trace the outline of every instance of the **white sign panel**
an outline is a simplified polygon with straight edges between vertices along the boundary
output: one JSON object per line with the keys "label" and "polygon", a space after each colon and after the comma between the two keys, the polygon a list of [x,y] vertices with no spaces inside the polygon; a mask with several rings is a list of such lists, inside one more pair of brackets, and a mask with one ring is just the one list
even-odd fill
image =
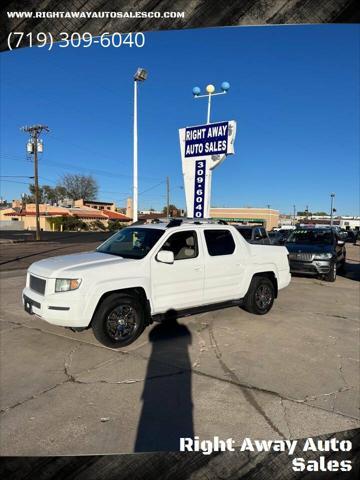
{"label": "white sign panel", "polygon": [[234,143],[236,132],[236,121],[227,121],[183,128],[179,130],[180,143],[186,200],[187,216],[193,218],[209,218],[210,214],[211,183],[212,175],[212,170],[223,162],[228,154],[234,154]]}

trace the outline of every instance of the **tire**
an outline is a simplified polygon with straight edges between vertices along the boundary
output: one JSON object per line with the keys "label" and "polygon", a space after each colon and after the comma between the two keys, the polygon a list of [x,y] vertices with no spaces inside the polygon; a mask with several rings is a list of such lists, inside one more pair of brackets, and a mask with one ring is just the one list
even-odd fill
{"label": "tire", "polygon": [[101,303],[94,316],[91,325],[95,338],[102,344],[111,348],[121,348],[131,344],[141,335],[146,325],[144,308],[138,297],[134,295],[124,294],[113,294],[108,297]]}
{"label": "tire", "polygon": [[328,274],[324,275],[324,280],[328,282],[334,282],[336,281],[337,271],[337,267],[336,262],[333,262],[331,266],[330,270]]}
{"label": "tire", "polygon": [[275,297],[275,291],[274,286],[271,280],[266,277],[257,276],[253,277],[247,293],[244,298],[243,307],[248,312],[259,315],[263,315],[267,313],[271,310]]}

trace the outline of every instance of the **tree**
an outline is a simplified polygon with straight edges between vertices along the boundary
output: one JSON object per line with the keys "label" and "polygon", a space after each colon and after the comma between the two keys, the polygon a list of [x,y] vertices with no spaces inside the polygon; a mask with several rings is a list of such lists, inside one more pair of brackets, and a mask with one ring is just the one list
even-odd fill
{"label": "tree", "polygon": [[[84,199],[89,200],[93,200],[96,198],[98,190],[98,185],[96,181],[92,176],[88,176],[77,174],[66,174],[58,183],[56,187],[52,187],[48,185],[39,186],[39,203],[58,203],[65,198],[69,198],[73,200]],[[26,203],[35,203],[35,188],[34,184],[29,184],[29,190],[30,194],[26,194],[23,198]]]}
{"label": "tree", "polygon": [[54,188],[53,188],[49,186],[45,185],[42,187],[44,198],[47,202],[52,204],[54,203],[58,203],[64,199],[67,195],[66,189],[62,186],[58,185]]}
{"label": "tree", "polygon": [[118,220],[111,220],[113,221],[109,221],[108,226],[108,230],[112,232],[114,232],[122,229],[123,228],[123,224]]}
{"label": "tree", "polygon": [[[177,216],[178,212],[178,208],[173,204],[170,204],[169,207],[169,215],[172,216]],[[162,213],[166,215],[167,213],[167,207],[166,205],[163,209]]]}
{"label": "tree", "polygon": [[98,185],[96,180],[90,175],[65,174],[58,186],[62,186],[66,191],[67,196],[71,199],[76,200],[81,199],[92,200],[96,199],[98,191]]}
{"label": "tree", "polygon": [[[58,203],[67,196],[66,189],[59,185],[53,188],[48,185],[39,186],[39,203]],[[23,199],[24,199],[25,203],[35,203],[35,188],[34,184],[30,184],[29,189],[30,195],[24,195]]]}
{"label": "tree", "polygon": [[103,231],[106,230],[106,225],[105,227],[104,223],[99,220],[95,220],[91,222],[90,221],[89,228],[92,230],[98,231],[99,230]]}

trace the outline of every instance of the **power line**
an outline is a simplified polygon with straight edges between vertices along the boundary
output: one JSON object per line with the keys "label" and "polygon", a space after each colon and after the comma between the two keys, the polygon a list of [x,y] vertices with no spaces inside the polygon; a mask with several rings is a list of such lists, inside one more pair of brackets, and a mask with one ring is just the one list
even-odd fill
{"label": "power line", "polygon": [[[128,174],[121,174],[108,171],[100,169],[95,169],[90,167],[75,166],[71,164],[64,162],[49,161],[46,168],[63,167],[68,168],[74,170],[80,171],[82,170],[88,173],[92,173],[109,177],[132,178],[132,175]],[[18,161],[28,163],[23,158],[23,157],[6,154],[0,154],[0,157],[7,157],[10,159]],[[158,180],[160,177],[154,177],[140,176],[139,178],[143,179],[152,180]]]}
{"label": "power line", "polygon": [[54,183],[52,184],[56,185],[56,181],[55,183],[53,179],[49,179],[49,178],[42,176],[40,176],[38,177],[50,183]]}
{"label": "power line", "polygon": [[4,180],[0,179],[0,182],[16,183],[19,184],[29,185],[32,183],[30,182],[24,182],[12,180],[8,180],[6,179]]}
{"label": "power line", "polygon": [[139,195],[141,195],[165,183],[165,181],[161,181],[161,182],[155,185],[150,187],[139,193]]}
{"label": "power line", "polygon": [[34,179],[34,176],[15,175],[0,175],[0,178],[25,178]]}

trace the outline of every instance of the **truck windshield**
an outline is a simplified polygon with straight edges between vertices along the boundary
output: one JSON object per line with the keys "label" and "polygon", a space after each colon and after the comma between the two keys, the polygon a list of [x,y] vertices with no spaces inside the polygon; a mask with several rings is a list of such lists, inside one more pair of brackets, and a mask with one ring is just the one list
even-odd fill
{"label": "truck windshield", "polygon": [[124,258],[139,259],[144,258],[163,234],[164,230],[160,229],[138,228],[126,228],[111,237],[97,248],[96,251],[99,252],[123,257]]}
{"label": "truck windshield", "polygon": [[316,244],[331,245],[333,241],[333,233],[329,230],[322,230],[315,229],[311,230],[296,230],[292,232],[287,241],[288,243],[305,244]]}

